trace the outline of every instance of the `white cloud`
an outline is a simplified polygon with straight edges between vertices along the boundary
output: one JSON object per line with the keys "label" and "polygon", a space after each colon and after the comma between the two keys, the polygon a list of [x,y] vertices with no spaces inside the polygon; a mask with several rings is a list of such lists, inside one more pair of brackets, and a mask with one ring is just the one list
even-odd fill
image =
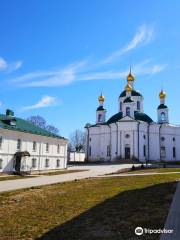
{"label": "white cloud", "polygon": [[67,85],[71,83],[76,80],[76,74],[85,66],[87,62],[85,61],[79,61],[81,62],[74,63],[68,66],[63,69],[56,71],[50,71],[34,72],[26,74],[15,79],[13,81],[18,84],[25,87],[41,87],[58,86]]}
{"label": "white cloud", "polygon": [[4,58],[0,57],[0,71],[5,71],[9,72],[9,73],[14,71],[18,69],[22,66],[22,61],[12,62],[8,63]]}
{"label": "white cloud", "polygon": [[144,24],[140,26],[132,39],[128,44],[116,51],[111,54],[106,58],[101,61],[100,63],[102,64],[106,64],[116,60],[119,57],[125,53],[139,46],[140,45],[144,45],[148,43],[152,40],[154,33],[154,28],[152,26],[148,26],[145,24]]}
{"label": "white cloud", "polygon": [[35,104],[30,106],[26,106],[21,109],[25,111],[27,110],[30,110],[42,108],[53,106],[56,104],[56,98],[54,97],[49,96],[45,96],[43,97]]}

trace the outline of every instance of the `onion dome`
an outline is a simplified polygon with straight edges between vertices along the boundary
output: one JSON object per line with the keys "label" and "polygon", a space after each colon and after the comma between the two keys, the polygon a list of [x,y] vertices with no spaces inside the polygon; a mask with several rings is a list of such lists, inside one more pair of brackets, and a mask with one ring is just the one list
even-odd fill
{"label": "onion dome", "polygon": [[134,81],[135,78],[134,77],[131,72],[131,68],[130,66],[130,71],[127,77],[127,81],[131,81],[129,82]]}
{"label": "onion dome", "polygon": [[132,86],[129,84],[127,84],[125,88],[126,93],[127,92],[131,92],[132,90]]}
{"label": "onion dome", "polygon": [[160,99],[164,99],[166,96],[166,94],[162,89],[160,93],[159,92],[159,97]]}
{"label": "onion dome", "polygon": [[98,98],[99,101],[104,102],[105,100],[105,98],[102,94],[101,92],[101,94]]}

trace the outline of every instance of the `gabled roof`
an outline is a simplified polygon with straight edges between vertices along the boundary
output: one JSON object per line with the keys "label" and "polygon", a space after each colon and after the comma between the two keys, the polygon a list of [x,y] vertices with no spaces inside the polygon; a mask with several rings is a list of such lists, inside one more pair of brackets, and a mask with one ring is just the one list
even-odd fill
{"label": "gabled roof", "polygon": [[[22,132],[29,133],[37,135],[40,135],[48,137],[57,138],[66,140],[66,139],[58,135],[52,133],[33,124],[26,120],[24,120],[20,118],[9,116],[2,114],[0,114],[0,128],[7,129],[9,130]],[[15,124],[11,124],[11,121],[15,122]]]}

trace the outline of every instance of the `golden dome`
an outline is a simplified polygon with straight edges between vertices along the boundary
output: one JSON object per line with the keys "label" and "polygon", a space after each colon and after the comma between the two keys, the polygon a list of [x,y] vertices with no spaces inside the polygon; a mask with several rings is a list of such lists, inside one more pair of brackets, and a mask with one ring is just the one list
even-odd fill
{"label": "golden dome", "polygon": [[127,84],[125,88],[126,93],[127,92],[131,92],[132,90],[132,86],[129,84]]}
{"label": "golden dome", "polygon": [[159,94],[160,99],[164,99],[166,97],[166,93],[162,90],[161,91]]}
{"label": "golden dome", "polygon": [[127,81],[134,81],[135,78],[134,77],[131,72],[131,65],[130,67],[130,71],[127,77]]}
{"label": "golden dome", "polygon": [[105,98],[102,94],[102,92],[98,99],[100,101],[104,102]]}

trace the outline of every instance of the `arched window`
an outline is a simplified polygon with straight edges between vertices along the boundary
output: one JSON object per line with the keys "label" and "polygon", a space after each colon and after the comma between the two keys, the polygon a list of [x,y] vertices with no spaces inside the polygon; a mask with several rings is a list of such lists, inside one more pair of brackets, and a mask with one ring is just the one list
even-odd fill
{"label": "arched window", "polygon": [[17,142],[17,150],[20,150],[21,148],[21,139],[18,139]]}
{"label": "arched window", "polygon": [[3,167],[3,161],[4,160],[0,159],[0,169],[4,168]]}
{"label": "arched window", "polygon": [[102,114],[99,114],[98,117],[98,122],[102,122]]}
{"label": "arched window", "polygon": [[36,158],[32,158],[32,168],[36,168],[37,166],[37,159]]}
{"label": "arched window", "polygon": [[177,148],[173,147],[173,158],[176,158],[176,149]]}
{"label": "arched window", "polygon": [[110,156],[110,152],[111,150],[109,144],[107,147],[107,156]]}
{"label": "arched window", "polygon": [[140,101],[137,101],[137,110],[140,110]]}
{"label": "arched window", "polygon": [[143,152],[145,158],[146,156],[146,145],[143,146]]}
{"label": "arched window", "polygon": [[56,167],[60,167],[60,160],[58,158],[56,162]]}
{"label": "arched window", "polygon": [[36,141],[33,141],[33,151],[36,151],[37,145]]}
{"label": "arched window", "polygon": [[161,114],[161,120],[164,121],[165,121],[165,113],[163,111]]}
{"label": "arched window", "polygon": [[130,116],[130,107],[126,107],[126,115],[129,116]]}
{"label": "arched window", "polygon": [[46,159],[45,162],[45,167],[49,167],[49,159]]}
{"label": "arched window", "polygon": [[166,157],[166,150],[165,146],[161,146],[161,157],[164,158]]}
{"label": "arched window", "polygon": [[122,102],[120,102],[120,111],[122,111]]}

